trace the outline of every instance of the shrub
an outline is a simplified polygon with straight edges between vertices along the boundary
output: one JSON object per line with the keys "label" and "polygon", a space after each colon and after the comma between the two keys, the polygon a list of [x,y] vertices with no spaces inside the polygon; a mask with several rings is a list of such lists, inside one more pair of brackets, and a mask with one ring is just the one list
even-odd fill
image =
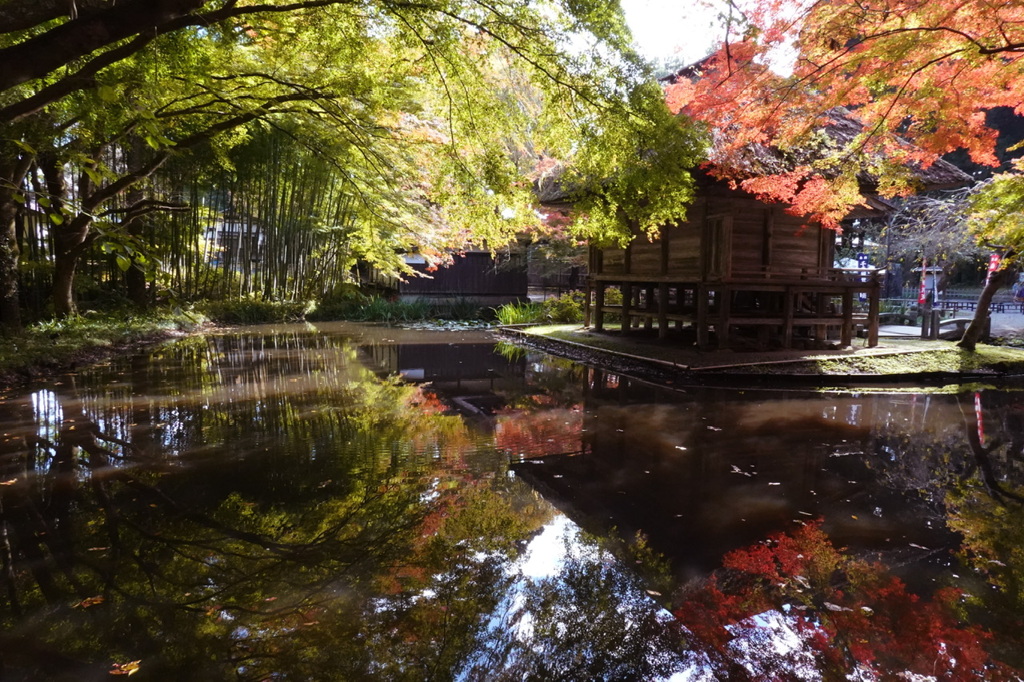
{"label": "shrub", "polygon": [[235,300],[209,301],[202,305],[203,313],[212,321],[223,324],[252,324],[300,321],[315,307],[312,302],[269,301],[252,298],[244,298]]}
{"label": "shrub", "polygon": [[582,322],[584,309],[585,296],[583,292],[578,290],[565,293],[555,298],[545,300],[542,305],[544,318],[551,323],[573,323]]}
{"label": "shrub", "polygon": [[372,299],[366,295],[353,283],[345,283],[338,286],[332,291],[323,296],[312,311],[307,315],[307,319],[318,321],[349,319],[355,319],[360,308]]}

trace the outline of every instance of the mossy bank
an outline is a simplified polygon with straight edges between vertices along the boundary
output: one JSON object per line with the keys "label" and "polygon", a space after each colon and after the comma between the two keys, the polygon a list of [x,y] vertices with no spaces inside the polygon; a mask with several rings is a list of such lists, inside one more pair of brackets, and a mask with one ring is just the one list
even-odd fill
{"label": "mossy bank", "polygon": [[1024,349],[981,345],[973,352],[960,349],[952,342],[909,339],[886,339],[878,347],[866,348],[859,341],[853,348],[824,350],[726,351],[703,351],[648,337],[595,332],[575,325],[550,325],[502,331],[518,341],[550,352],[644,378],[671,384],[686,383],[784,382],[825,386],[896,384],[941,385],[975,383],[1024,383]]}

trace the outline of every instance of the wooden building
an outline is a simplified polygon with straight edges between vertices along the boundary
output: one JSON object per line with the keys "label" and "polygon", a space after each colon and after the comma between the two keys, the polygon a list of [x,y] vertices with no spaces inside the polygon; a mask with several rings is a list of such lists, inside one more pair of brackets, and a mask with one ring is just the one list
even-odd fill
{"label": "wooden building", "polygon": [[370,266],[359,267],[359,276],[362,284],[383,290],[404,300],[424,299],[438,301],[466,299],[478,302],[482,305],[502,305],[509,302],[526,300],[528,295],[526,263],[524,255],[517,251],[495,256],[488,251],[471,250],[454,256],[450,264],[433,267],[421,256],[412,253],[404,257],[407,265],[416,273],[400,278],[389,276]]}
{"label": "wooden building", "polygon": [[[833,267],[835,233],[786,213],[783,205],[767,204],[742,191],[705,176],[699,179],[700,191],[684,223],[663,227],[655,240],[639,235],[625,248],[590,248],[587,324],[604,330],[608,314],[617,315],[623,332],[656,326],[660,337],[667,337],[671,327],[689,331],[698,348],[728,348],[744,337],[761,347],[819,346],[835,342],[848,347],[858,327],[865,330],[868,345],[877,345],[881,282],[878,270],[844,270]],[[620,295],[610,295],[609,289],[617,289]]]}
{"label": "wooden building", "polygon": [[[870,346],[877,345],[882,270],[834,268],[835,232],[787,212],[784,204],[769,204],[702,171],[695,171],[697,194],[684,223],[664,226],[653,240],[638,233],[626,248],[590,248],[586,324],[602,331],[613,314],[623,333],[654,328],[663,339],[676,331],[700,348],[731,348],[745,343],[760,348],[849,346],[860,331]],[[914,170],[924,190],[966,185],[972,179],[950,164],[940,160],[928,168]],[[847,216],[846,221],[885,216],[893,207],[873,194],[871,178],[861,178],[865,203]],[[839,111],[826,132],[835,137],[852,137],[860,130],[859,125]],[[751,167],[760,167],[764,174],[778,173],[774,149],[753,149]],[[557,194],[547,187],[548,196],[557,203]]]}

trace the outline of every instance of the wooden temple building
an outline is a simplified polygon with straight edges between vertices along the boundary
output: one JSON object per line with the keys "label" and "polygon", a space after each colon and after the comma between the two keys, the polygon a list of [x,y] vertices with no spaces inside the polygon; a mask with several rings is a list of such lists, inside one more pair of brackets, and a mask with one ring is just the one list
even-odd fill
{"label": "wooden temple building", "polygon": [[[637,235],[626,248],[590,248],[586,325],[603,330],[609,315],[616,315],[625,334],[640,326],[649,330],[656,326],[659,337],[666,338],[671,328],[686,330],[699,348],[730,348],[743,337],[761,347],[819,346],[835,342],[848,347],[859,328],[865,332],[868,346],[877,345],[881,274],[880,270],[846,270],[834,267],[835,233],[785,212],[785,206],[765,203],[742,191],[705,176],[699,179],[700,194],[688,211],[688,221],[663,227],[655,240]],[[885,205],[878,202],[850,218],[879,216]]]}
{"label": "wooden temple building", "polygon": [[[743,345],[772,348],[849,346],[859,333],[870,347],[878,343],[882,269],[842,269],[834,266],[836,232],[786,212],[786,205],[765,202],[702,171],[694,171],[698,194],[683,223],[664,226],[653,240],[638,233],[625,248],[590,248],[585,325],[604,330],[611,315],[623,333],[656,328],[659,337],[678,336],[700,348],[728,348]],[[928,168],[915,171],[923,190],[963,186],[971,178],[950,164],[940,160]],[[865,203],[846,216],[846,222],[887,215],[894,207],[873,194],[870,177],[861,183]],[[829,134],[855,134],[853,120],[839,115]],[[557,205],[561,198],[549,188],[547,205]],[[763,162],[766,149],[758,150]]]}

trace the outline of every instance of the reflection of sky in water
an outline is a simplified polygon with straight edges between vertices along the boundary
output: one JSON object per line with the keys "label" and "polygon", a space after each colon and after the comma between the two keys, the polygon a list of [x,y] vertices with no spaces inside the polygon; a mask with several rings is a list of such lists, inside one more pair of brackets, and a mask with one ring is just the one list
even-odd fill
{"label": "reflection of sky in water", "polygon": [[60,430],[60,425],[63,420],[63,411],[60,401],[54,392],[47,390],[41,390],[31,394],[30,398],[33,407],[34,419],[37,425],[37,437],[53,442]]}

